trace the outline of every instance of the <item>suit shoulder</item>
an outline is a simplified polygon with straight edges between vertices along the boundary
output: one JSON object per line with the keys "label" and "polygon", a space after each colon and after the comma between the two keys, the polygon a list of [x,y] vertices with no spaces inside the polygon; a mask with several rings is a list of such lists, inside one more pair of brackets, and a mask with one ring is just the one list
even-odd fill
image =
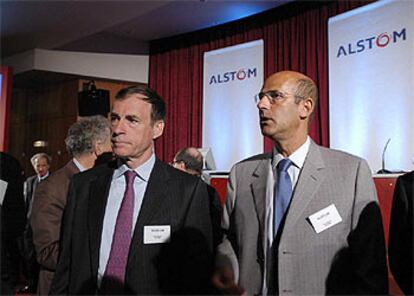
{"label": "suit shoulder", "polygon": [[324,161],[334,163],[341,163],[341,165],[352,164],[354,164],[364,162],[366,163],[366,160],[358,156],[342,151],[334,149],[328,148],[322,146],[318,146],[321,154],[324,160]]}
{"label": "suit shoulder", "polygon": [[265,153],[256,155],[253,156],[245,159],[238,162],[232,167],[231,171],[243,171],[248,170],[248,171],[256,169],[259,164],[263,162],[271,161],[272,157],[272,153]]}
{"label": "suit shoulder", "polygon": [[[404,188],[404,190],[409,192],[413,192],[414,188],[414,171],[411,172],[407,173],[406,173],[402,175],[397,178],[397,187]],[[414,200],[414,194],[410,194],[410,197],[411,195]]]}
{"label": "suit shoulder", "polygon": [[184,181],[185,182],[194,183],[198,182],[200,178],[182,171],[175,168],[160,161],[160,165],[168,172],[171,178],[175,179],[179,179]]}
{"label": "suit shoulder", "polygon": [[263,154],[258,154],[242,160],[235,164],[234,166],[241,166],[250,165],[253,163],[259,162],[264,160],[268,160],[272,158],[272,153],[261,153]]}
{"label": "suit shoulder", "polygon": [[32,182],[37,176],[38,175],[33,175],[29,177],[28,177],[25,182],[28,183]]}
{"label": "suit shoulder", "polygon": [[66,176],[67,175],[66,171],[63,166],[63,168],[60,169],[52,173],[49,177],[39,184],[47,184],[52,183],[56,181],[60,180]]}
{"label": "suit shoulder", "polygon": [[406,173],[404,174],[399,177],[402,181],[407,182],[413,182],[414,180],[414,171],[410,171],[412,172]]}
{"label": "suit shoulder", "polygon": [[115,168],[113,162],[105,164],[99,165],[90,169],[78,173],[73,176],[73,180],[80,181],[84,180],[87,181],[93,178],[100,177],[98,176],[109,174],[113,172],[114,168]]}
{"label": "suit shoulder", "polygon": [[53,182],[57,180],[61,180],[63,178],[68,179],[75,173],[77,173],[69,166],[70,162],[63,167],[52,173],[51,174],[48,178],[43,181],[42,183],[49,182],[47,183]]}

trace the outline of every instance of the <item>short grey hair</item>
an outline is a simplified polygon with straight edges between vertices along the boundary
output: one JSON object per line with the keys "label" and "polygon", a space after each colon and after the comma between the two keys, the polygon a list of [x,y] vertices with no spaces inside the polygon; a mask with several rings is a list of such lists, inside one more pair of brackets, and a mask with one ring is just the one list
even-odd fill
{"label": "short grey hair", "polygon": [[83,118],[78,121],[71,126],[68,131],[68,134],[65,140],[67,151],[73,156],[81,155],[88,152],[93,152],[96,142],[102,142],[109,141],[111,134],[109,121],[104,117],[100,115],[95,115],[97,116],[92,116]]}
{"label": "short grey hair", "polygon": [[35,162],[40,158],[42,158],[46,159],[48,165],[50,165],[51,161],[51,157],[48,154],[44,153],[38,153],[34,155],[33,155],[30,160],[33,167],[35,166]]}

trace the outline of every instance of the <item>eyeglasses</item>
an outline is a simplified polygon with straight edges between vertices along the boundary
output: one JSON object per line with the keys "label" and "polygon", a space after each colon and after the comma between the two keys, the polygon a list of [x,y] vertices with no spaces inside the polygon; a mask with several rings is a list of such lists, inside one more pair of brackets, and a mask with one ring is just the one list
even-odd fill
{"label": "eyeglasses", "polygon": [[293,94],[283,93],[279,91],[275,90],[268,90],[270,91],[262,92],[258,93],[254,98],[255,98],[255,102],[258,103],[264,98],[262,97],[267,97],[267,98],[271,104],[273,104],[277,102],[275,101],[280,101],[284,99],[290,95],[294,96],[296,98],[304,99],[304,97]]}

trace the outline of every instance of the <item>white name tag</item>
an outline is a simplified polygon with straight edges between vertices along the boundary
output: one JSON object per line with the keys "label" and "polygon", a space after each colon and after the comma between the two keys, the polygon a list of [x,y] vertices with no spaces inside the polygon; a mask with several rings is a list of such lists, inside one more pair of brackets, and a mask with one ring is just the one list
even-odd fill
{"label": "white name tag", "polygon": [[144,226],[144,244],[152,244],[165,243],[169,242],[171,234],[171,229],[170,225],[155,225],[153,226]]}
{"label": "white name tag", "polygon": [[309,218],[310,222],[314,229],[316,233],[319,233],[341,222],[342,220],[341,215],[340,217],[339,213],[334,204],[331,204],[331,205],[309,216]]}

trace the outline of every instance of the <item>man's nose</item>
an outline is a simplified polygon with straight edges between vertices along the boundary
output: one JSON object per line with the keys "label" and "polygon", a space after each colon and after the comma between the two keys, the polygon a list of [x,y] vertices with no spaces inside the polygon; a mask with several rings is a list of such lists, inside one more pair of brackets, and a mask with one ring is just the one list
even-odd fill
{"label": "man's nose", "polygon": [[269,109],[270,107],[270,102],[268,98],[266,97],[268,96],[263,96],[257,103],[257,107],[259,110],[264,109]]}
{"label": "man's nose", "polygon": [[122,120],[118,120],[116,123],[112,123],[112,130],[113,134],[117,134],[115,135],[122,133],[123,129],[123,122]]}

